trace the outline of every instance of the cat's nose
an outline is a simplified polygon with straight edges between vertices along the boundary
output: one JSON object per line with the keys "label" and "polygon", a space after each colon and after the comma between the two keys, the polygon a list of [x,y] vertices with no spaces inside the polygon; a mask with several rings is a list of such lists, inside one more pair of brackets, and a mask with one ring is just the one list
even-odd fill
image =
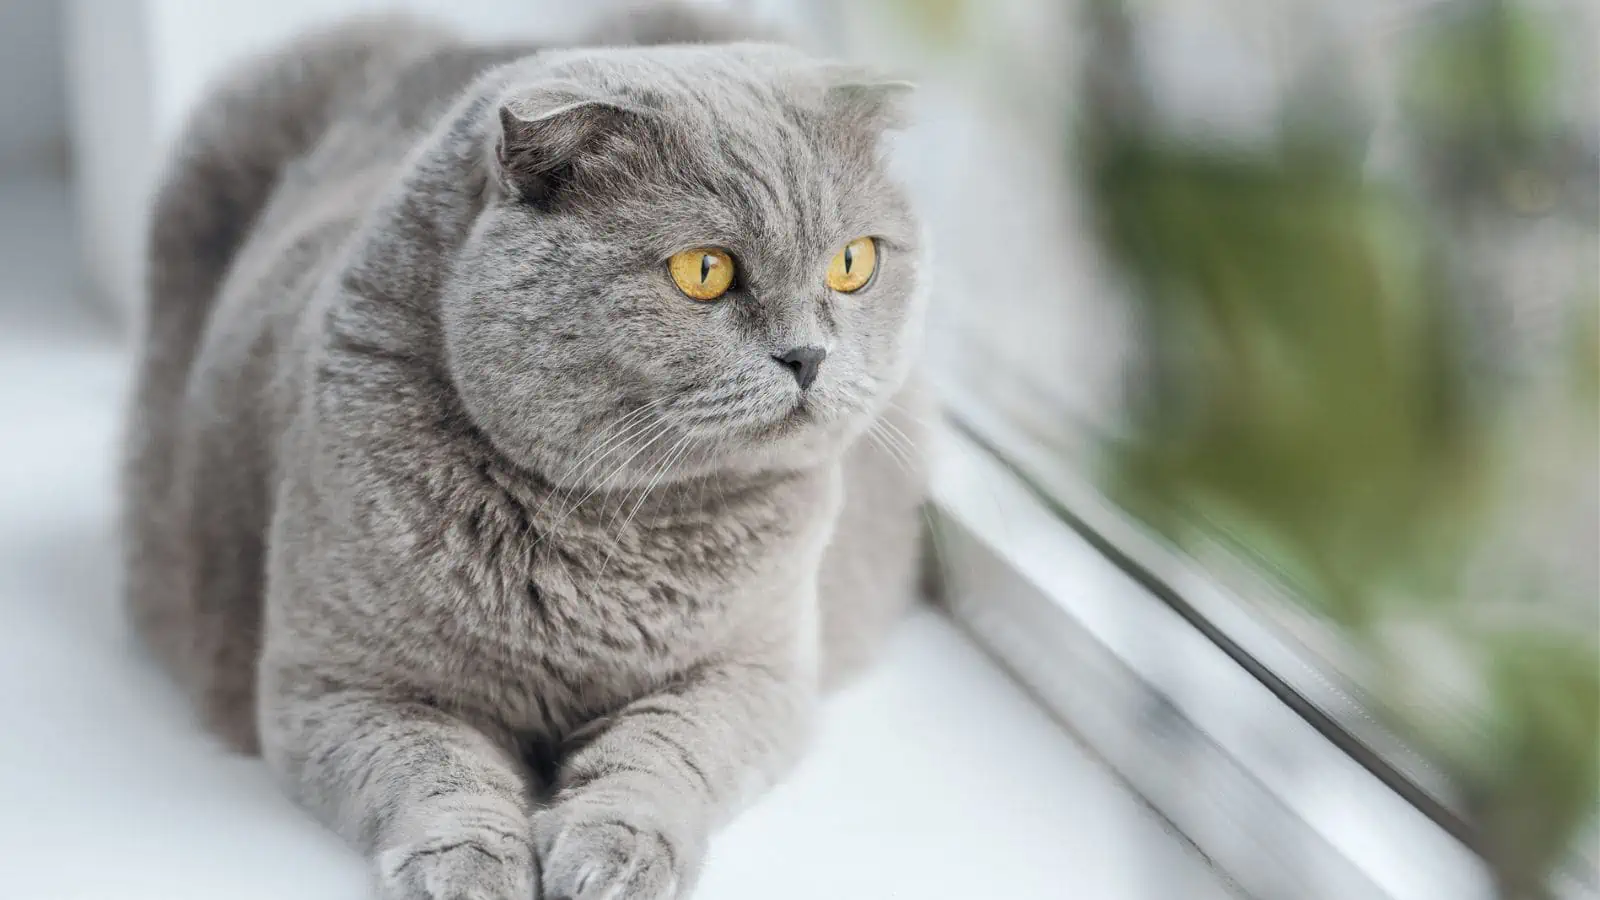
{"label": "cat's nose", "polygon": [[814,382],[819,368],[826,355],[826,350],[817,346],[803,346],[790,349],[785,353],[772,357],[775,361],[790,369],[802,390],[807,389]]}

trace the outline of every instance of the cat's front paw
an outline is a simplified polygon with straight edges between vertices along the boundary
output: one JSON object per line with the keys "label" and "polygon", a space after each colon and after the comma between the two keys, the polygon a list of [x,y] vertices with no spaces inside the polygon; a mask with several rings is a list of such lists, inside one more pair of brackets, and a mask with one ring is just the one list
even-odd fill
{"label": "cat's front paw", "polygon": [[474,829],[454,834],[436,833],[416,842],[388,849],[378,856],[378,897],[382,900],[530,900],[535,897],[536,865],[531,842],[527,836],[496,830]]}
{"label": "cat's front paw", "polygon": [[686,888],[687,850],[659,827],[633,812],[578,802],[549,807],[535,816],[535,840],[539,851],[544,900],[598,900],[616,898],[630,900],[678,900]]}

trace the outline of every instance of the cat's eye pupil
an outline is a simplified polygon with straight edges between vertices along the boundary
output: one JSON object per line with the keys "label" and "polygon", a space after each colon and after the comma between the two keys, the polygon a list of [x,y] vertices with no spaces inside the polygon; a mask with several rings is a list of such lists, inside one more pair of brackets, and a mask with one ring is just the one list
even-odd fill
{"label": "cat's eye pupil", "polygon": [[705,283],[711,270],[716,264],[716,259],[708,254],[702,255],[700,278],[702,283]]}
{"label": "cat's eye pupil", "polygon": [[847,245],[843,252],[844,264],[844,269],[847,274],[851,273],[853,265],[854,255],[854,250],[852,246]]}

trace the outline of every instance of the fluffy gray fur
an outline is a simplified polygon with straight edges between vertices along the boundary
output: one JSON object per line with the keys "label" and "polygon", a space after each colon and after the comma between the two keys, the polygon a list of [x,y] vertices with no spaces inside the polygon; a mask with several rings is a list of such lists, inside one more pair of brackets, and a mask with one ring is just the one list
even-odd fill
{"label": "fluffy gray fur", "polygon": [[[922,475],[913,448],[922,401],[912,376],[919,339],[918,228],[880,161],[880,134],[894,119],[896,88],[771,43],[573,49],[470,45],[424,23],[373,19],[302,39],[220,83],[193,117],[153,212],[149,322],[132,416],[126,497],[130,612],[143,636],[187,687],[207,724],[240,750],[260,750],[287,792],[372,857],[382,898],[671,898],[690,892],[711,831],[795,758],[820,691],[859,664],[913,593]],[[690,301],[669,281],[664,259],[699,244],[728,248],[742,269],[733,291],[716,304]],[[879,240],[880,271],[859,294],[830,293],[822,276],[833,253],[863,234]],[[773,355],[803,344],[828,350],[808,391]],[[664,41],[709,33],[672,16],[644,20],[635,36]]]}

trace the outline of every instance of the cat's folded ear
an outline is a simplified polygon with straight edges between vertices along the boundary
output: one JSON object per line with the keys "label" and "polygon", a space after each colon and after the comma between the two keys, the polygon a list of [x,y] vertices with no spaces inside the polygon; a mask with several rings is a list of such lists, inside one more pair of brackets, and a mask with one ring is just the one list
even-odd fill
{"label": "cat's folded ear", "polygon": [[850,120],[870,130],[896,130],[908,127],[911,121],[910,98],[916,88],[912,82],[885,74],[869,67],[840,63],[828,63],[823,66],[821,73],[825,88],[825,102],[831,114]]}
{"label": "cat's folded ear", "polygon": [[502,101],[498,110],[499,134],[494,146],[494,166],[499,185],[508,193],[533,202],[547,196],[555,186],[563,171],[586,149],[595,145],[604,135],[618,131],[646,113],[623,102],[593,96],[577,85],[551,84],[513,94]]}

